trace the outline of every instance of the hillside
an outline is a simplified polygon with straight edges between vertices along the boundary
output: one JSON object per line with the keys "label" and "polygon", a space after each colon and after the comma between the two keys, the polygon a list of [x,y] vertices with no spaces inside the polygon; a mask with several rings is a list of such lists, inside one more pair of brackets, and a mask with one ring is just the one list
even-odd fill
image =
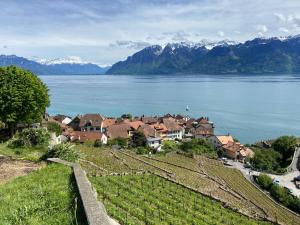
{"label": "hillside", "polygon": [[205,45],[193,45],[185,43],[175,44],[167,44],[164,48],[157,45],[148,47],[130,56],[124,61],[116,62],[107,72],[107,74],[174,74],[178,73],[211,74],[272,74],[285,73],[287,74],[300,73],[300,36],[295,36],[284,39],[276,38],[264,39],[266,38],[258,38],[238,44],[223,42],[211,48]]}
{"label": "hillside", "polygon": [[34,61],[23,57],[19,57],[15,55],[0,55],[0,66],[5,66],[14,65],[31,71],[37,74],[42,75],[74,75],[97,74],[104,74],[108,68],[106,67],[101,67],[95,64],[89,63],[82,63],[63,61],[58,62],[54,63],[43,63]]}

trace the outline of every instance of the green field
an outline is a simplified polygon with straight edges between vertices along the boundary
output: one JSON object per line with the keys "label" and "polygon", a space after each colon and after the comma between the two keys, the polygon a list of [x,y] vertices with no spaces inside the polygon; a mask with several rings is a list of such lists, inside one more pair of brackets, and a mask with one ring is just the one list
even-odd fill
{"label": "green field", "polygon": [[245,225],[256,224],[269,224],[268,222],[255,220],[229,209],[223,207],[221,203],[210,198],[162,178],[155,175],[144,174],[142,175],[108,176],[94,177],[90,178],[98,193],[99,200],[103,201],[109,214],[116,219],[122,224],[145,224],[162,225],[166,224],[179,225],[187,224],[191,225],[224,224],[241,224]]}
{"label": "green field", "polygon": [[1,145],[0,143],[0,155],[10,156],[17,159],[21,159],[33,161],[40,161],[42,156],[43,157],[46,154],[47,150],[47,148],[41,147],[35,147],[37,148],[31,147],[18,148],[14,149],[8,148],[6,143],[2,143]]}
{"label": "green field", "polygon": [[68,225],[75,224],[81,225],[85,224],[85,220],[80,201],[78,197],[76,186],[71,168],[61,165],[53,164],[30,174],[26,176],[17,178],[3,185],[0,185],[0,225],[44,225]]}

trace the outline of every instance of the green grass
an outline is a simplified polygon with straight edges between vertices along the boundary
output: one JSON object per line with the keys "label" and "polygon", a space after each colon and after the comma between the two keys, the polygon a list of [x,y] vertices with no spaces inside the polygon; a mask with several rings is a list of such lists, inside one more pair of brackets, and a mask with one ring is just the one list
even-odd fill
{"label": "green grass", "polygon": [[9,156],[14,158],[27,160],[34,161],[40,161],[43,156],[47,153],[47,149],[46,147],[34,148],[18,148],[14,149],[8,148],[6,143],[2,143],[1,145],[0,143],[0,155],[2,155]]}
{"label": "green grass", "polygon": [[188,224],[192,225],[211,224],[241,224],[245,225],[264,224],[270,224],[267,222],[252,219],[234,211],[223,207],[221,203],[162,178],[155,175],[145,174],[143,175],[105,176],[97,177],[89,177],[98,193],[99,200],[103,201],[108,213],[122,224],[142,224],[165,225],[169,224],[176,225]]}
{"label": "green grass", "polygon": [[[78,207],[76,207],[76,200],[78,197],[76,186],[71,168],[61,165],[53,164],[23,177],[19,177],[12,181],[0,186],[0,225],[26,225],[66,225],[77,224],[75,213],[77,217],[84,218],[83,213],[80,200],[77,203]],[[85,224],[84,219],[83,221],[79,220],[78,225]]]}

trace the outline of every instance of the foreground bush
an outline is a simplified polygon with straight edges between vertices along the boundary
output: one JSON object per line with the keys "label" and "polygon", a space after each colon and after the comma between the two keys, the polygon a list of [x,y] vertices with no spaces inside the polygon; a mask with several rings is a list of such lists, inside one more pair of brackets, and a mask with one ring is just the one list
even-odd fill
{"label": "foreground bush", "polygon": [[78,159],[80,155],[79,153],[73,144],[69,143],[63,143],[61,144],[56,145],[48,152],[47,156],[48,158],[52,158],[53,157],[62,159],[70,162],[74,162]]}
{"label": "foreground bush", "polygon": [[15,135],[13,139],[11,139],[8,143],[8,147],[12,148],[31,147],[37,147],[46,146],[49,144],[50,138],[50,134],[43,128],[28,128],[24,129]]}
{"label": "foreground bush", "polygon": [[119,138],[111,139],[113,140],[108,140],[108,143],[106,143],[110,146],[117,145],[121,147],[122,148],[127,148],[128,146],[128,140],[125,138],[117,137]]}

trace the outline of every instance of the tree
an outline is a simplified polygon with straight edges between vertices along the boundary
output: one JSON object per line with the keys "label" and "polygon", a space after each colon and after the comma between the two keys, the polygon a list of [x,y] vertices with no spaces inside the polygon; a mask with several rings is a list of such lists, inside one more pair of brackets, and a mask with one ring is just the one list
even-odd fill
{"label": "tree", "polygon": [[281,154],[276,151],[275,151],[272,149],[265,150],[259,149],[255,149],[255,154],[253,158],[251,159],[250,160],[251,164],[253,167],[254,168],[261,171],[273,172],[279,169],[280,167]]}
{"label": "tree", "polygon": [[54,132],[57,136],[62,134],[62,129],[60,125],[58,123],[54,122],[48,122],[47,124],[47,128],[49,132]]}
{"label": "tree", "polygon": [[265,174],[262,174],[262,173],[258,176],[257,181],[257,183],[264,189],[269,190],[271,188],[272,184],[272,178],[269,176]]}
{"label": "tree", "polygon": [[0,121],[4,122],[8,127],[11,136],[13,135],[16,129],[17,124],[21,123],[28,124],[41,121],[42,117],[50,103],[49,99],[48,90],[45,84],[35,75],[29,71],[13,66],[0,68]]}
{"label": "tree", "polygon": [[128,113],[129,114],[124,114],[120,117],[123,119],[132,119],[133,116],[132,115]]}
{"label": "tree", "polygon": [[134,131],[136,132],[133,132],[132,137],[132,147],[145,147],[147,144],[147,140],[145,136],[142,132],[138,131]]}
{"label": "tree", "polygon": [[272,145],[275,151],[279,152],[282,156],[283,161],[287,161],[293,154],[295,150],[295,148],[297,144],[297,139],[293,136],[282,136],[278,138],[277,138],[273,144]]}

